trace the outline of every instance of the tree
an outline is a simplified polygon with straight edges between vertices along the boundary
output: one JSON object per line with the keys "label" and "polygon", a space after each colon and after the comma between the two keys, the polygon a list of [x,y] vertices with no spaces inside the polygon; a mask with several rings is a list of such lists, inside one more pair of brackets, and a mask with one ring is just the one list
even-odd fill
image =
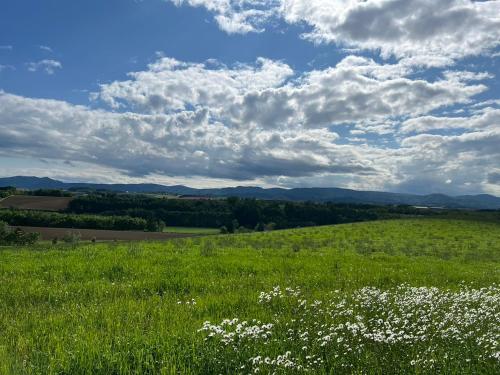
{"label": "tree", "polygon": [[261,232],[265,230],[265,226],[264,223],[260,222],[255,226],[255,229],[253,230]]}
{"label": "tree", "polygon": [[28,233],[24,231],[19,228],[14,229],[10,229],[5,222],[0,222],[0,245],[28,245],[33,244],[37,242],[39,238],[39,233]]}

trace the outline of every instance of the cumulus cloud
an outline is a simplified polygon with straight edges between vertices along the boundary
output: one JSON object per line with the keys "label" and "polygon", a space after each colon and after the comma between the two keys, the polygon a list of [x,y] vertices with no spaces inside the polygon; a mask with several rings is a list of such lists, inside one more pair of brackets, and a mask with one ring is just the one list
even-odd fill
{"label": "cumulus cloud", "polygon": [[101,86],[101,91],[93,97],[101,99],[114,108],[118,108],[126,104],[131,104],[138,110],[154,112],[164,112],[182,110],[189,106],[209,106],[213,108],[219,108],[234,100],[234,98],[248,91],[256,91],[281,85],[293,74],[293,70],[286,64],[265,59],[260,57],[254,66],[240,64],[229,68],[210,61],[204,64],[188,63],[166,57],[162,57],[156,62],[148,66],[148,70],[140,72],[130,73],[131,80],[125,81],[118,81]]}
{"label": "cumulus cloud", "polygon": [[334,145],[337,135],[327,130],[295,131],[290,130],[281,132],[259,131],[252,127],[235,131],[219,123],[210,121],[206,110],[202,109],[172,114],[156,114],[116,113],[76,106],[64,102],[51,100],[31,99],[4,93],[0,95],[0,150],[7,155],[16,155],[94,163],[123,171],[129,175],[142,176],[152,173],[159,173],[176,176],[202,176],[240,180],[253,179],[257,177],[284,174],[291,176],[304,176],[319,172],[338,173],[376,173],[369,161],[344,148]]}
{"label": "cumulus cloud", "polygon": [[[0,154],[96,165],[133,178],[162,175],[183,179],[192,178],[243,181],[257,181],[286,186],[334,185],[355,188],[427,192],[452,181],[453,192],[496,191],[495,176],[499,166],[500,114],[492,102],[473,103],[474,96],[487,89],[482,80],[490,78],[488,74],[449,70],[431,81],[419,77],[408,63],[381,64],[364,57],[348,56],[333,67],[304,73],[296,72],[284,62],[258,58],[255,63],[226,66],[214,60],[203,63],[188,63],[162,56],[143,71],[131,73],[128,80],[103,84],[93,98],[108,105],[108,109],[94,109],[54,100],[33,99],[0,92]],[[466,103],[467,110],[458,117],[438,115],[434,111]],[[440,129],[454,129],[455,135],[429,134]],[[368,135],[375,132],[384,135],[374,140]]]}
{"label": "cumulus cloud", "polygon": [[202,6],[214,14],[220,28],[225,31],[242,33],[262,31],[270,19],[278,17],[291,24],[300,24],[309,29],[302,36],[315,43],[332,43],[350,48],[378,51],[386,58],[393,56],[406,59],[413,64],[428,66],[441,66],[451,64],[454,59],[490,52],[500,44],[500,1],[496,0],[482,1],[460,0],[276,0],[169,0],[178,5]]}
{"label": "cumulus cloud", "polygon": [[45,59],[37,62],[31,62],[26,64],[27,68],[30,72],[36,72],[41,70],[50,75],[54,74],[57,69],[61,69],[62,68],[62,64],[58,61],[49,59]]}
{"label": "cumulus cloud", "polygon": [[491,177],[491,173],[496,170],[500,162],[500,150],[498,146],[500,142],[500,127],[493,127],[464,133],[457,135],[440,135],[422,134],[409,137],[403,140],[396,159],[399,165],[398,172],[400,182],[396,185],[401,189],[416,192],[429,192],[443,191],[447,181],[451,180],[454,184],[446,188],[447,192],[460,193],[469,193],[484,191],[496,194],[500,193],[500,187]]}
{"label": "cumulus cloud", "polygon": [[419,56],[444,56],[454,59],[487,52],[500,44],[500,1],[440,0],[370,0],[366,1],[294,0],[282,0],[281,11],[286,20],[291,23],[304,22],[313,28],[305,37],[316,42],[333,42],[364,49],[379,50],[384,57],[395,56],[399,58]]}
{"label": "cumulus cloud", "polygon": [[147,113],[171,113],[192,108],[205,108],[210,117],[228,126],[243,127],[251,125],[266,129],[284,127],[320,128],[336,124],[360,122],[382,122],[388,119],[422,114],[449,105],[468,102],[470,98],[486,89],[483,84],[472,84],[449,74],[441,79],[431,82],[421,79],[411,79],[406,76],[413,71],[403,64],[381,65],[368,58],[349,56],[333,67],[296,75],[287,64],[260,58],[253,67],[247,64],[230,67],[215,65],[185,63],[169,58],[162,58],[142,72],[131,73],[131,80],[114,82],[102,85],[100,92],[94,94],[93,98],[99,98],[114,108],[128,108]]}
{"label": "cumulus cloud", "polygon": [[119,113],[72,105],[63,101],[33,99],[2,93],[0,97],[0,155],[9,156],[13,155],[51,160],[69,160],[74,163],[85,163],[114,171],[118,174],[134,177],[157,175],[191,178],[199,175],[203,178],[248,181],[258,181],[287,186],[342,186],[354,188],[379,189],[425,193],[440,191],[449,179],[453,181],[446,192],[461,193],[484,191],[495,192],[498,187],[496,175],[500,161],[500,134],[498,125],[471,130],[455,136],[422,134],[404,138],[391,148],[381,144],[352,144],[328,129],[260,129],[251,125],[244,129],[236,129],[211,119],[206,109],[189,110],[170,114],[141,114],[129,112]]}
{"label": "cumulus cloud", "polygon": [[278,12],[279,0],[238,0],[234,1],[224,0],[167,0],[178,6],[187,5],[197,7],[204,7],[209,11],[215,13],[215,19],[219,27],[224,31],[231,34],[236,33],[243,34],[251,32],[260,32],[264,31],[267,21],[271,19]]}
{"label": "cumulus cloud", "polygon": [[403,122],[399,130],[404,133],[409,133],[413,132],[418,133],[423,133],[435,130],[468,129],[472,130],[489,129],[500,128],[500,109],[487,107],[469,116],[446,117],[432,116],[423,116],[410,119]]}

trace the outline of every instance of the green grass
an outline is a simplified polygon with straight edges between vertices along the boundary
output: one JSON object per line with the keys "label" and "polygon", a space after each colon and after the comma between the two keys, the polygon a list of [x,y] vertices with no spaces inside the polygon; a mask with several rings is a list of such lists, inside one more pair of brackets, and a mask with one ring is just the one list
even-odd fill
{"label": "green grass", "polygon": [[[248,373],[249,359],[259,353],[274,358],[290,350],[292,356],[302,358],[298,352],[302,344],[287,337],[286,329],[293,329],[295,334],[305,327],[318,330],[318,324],[335,324],[350,318],[331,316],[320,308],[311,308],[307,314],[299,310],[297,299],[283,298],[268,305],[258,303],[260,291],[271,291],[275,286],[301,288],[301,298],[326,302],[338,298],[330,293],[336,289],[350,305],[361,287],[370,286],[385,290],[394,290],[402,285],[435,287],[457,291],[465,286],[472,289],[498,285],[500,281],[500,224],[463,221],[428,220],[399,220],[374,222],[261,233],[188,238],[159,243],[128,243],[86,244],[75,247],[45,244],[24,249],[4,248],[0,250],[0,374],[41,374]],[[325,348],[310,344],[311,350],[324,361],[313,373],[500,373],[499,361],[479,358],[483,354],[472,341],[434,341],[436,366],[431,370],[409,363],[418,346],[366,343],[361,354],[342,354],[337,347]],[[205,342],[207,332],[198,332],[206,320],[216,324],[235,317],[250,321],[257,319],[264,323],[274,322],[277,331],[268,344],[246,339],[226,346],[216,337]],[[335,359],[334,353],[341,353],[353,367],[346,367]],[[291,368],[277,373],[292,373]],[[442,359],[449,352],[452,359]]]}
{"label": "green grass", "polygon": [[188,227],[184,227],[168,226],[164,228],[163,232],[170,233],[194,234],[204,235],[215,234],[219,234],[220,230],[216,228],[208,228]]}

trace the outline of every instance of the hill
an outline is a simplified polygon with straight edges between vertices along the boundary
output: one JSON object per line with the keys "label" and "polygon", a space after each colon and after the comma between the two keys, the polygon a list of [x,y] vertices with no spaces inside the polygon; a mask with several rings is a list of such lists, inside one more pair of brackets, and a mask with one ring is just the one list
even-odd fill
{"label": "hill", "polygon": [[430,207],[458,208],[471,209],[500,209],[500,198],[488,194],[456,196],[449,196],[442,194],[419,195],[372,191],[361,191],[338,188],[296,188],[292,189],[249,187],[237,187],[202,189],[197,189],[180,185],[168,186],[156,184],[104,184],[82,183],[67,183],[47,178],[16,176],[18,177],[0,178],[0,186],[12,186],[27,189],[81,189],[104,190],[121,192],[144,193],[162,193],[182,195],[221,197],[237,196],[243,198],[251,198],[275,200],[313,201],[320,202],[353,203],[388,205],[408,205]]}
{"label": "hill", "polygon": [[0,374],[231,374],[250,373],[303,374],[358,374],[367,372],[385,374],[498,374],[500,294],[499,284],[500,224],[439,220],[396,220],[249,234],[174,240],[162,243],[116,243],[73,246],[41,244],[26,248],[2,248],[0,268]]}

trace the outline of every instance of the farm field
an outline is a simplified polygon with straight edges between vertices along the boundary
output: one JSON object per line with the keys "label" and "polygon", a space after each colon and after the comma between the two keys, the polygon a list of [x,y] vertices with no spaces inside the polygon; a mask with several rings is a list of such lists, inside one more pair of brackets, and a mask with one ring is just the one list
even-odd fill
{"label": "farm field", "polygon": [[220,229],[214,228],[208,228],[188,227],[168,226],[164,228],[163,232],[168,233],[177,233],[194,234],[205,235],[214,234],[218,234],[220,233]]}
{"label": "farm field", "polygon": [[185,237],[192,235],[194,233],[187,232],[183,233],[179,232],[154,232],[136,231],[114,230],[77,229],[63,228],[36,227],[20,226],[15,226],[15,228],[19,228],[28,233],[40,233],[40,239],[43,240],[49,241],[55,238],[61,239],[69,233],[77,234],[81,240],[87,241],[95,238],[98,241],[112,241],[116,240],[121,241],[133,241],[156,240],[165,240],[174,238]]}
{"label": "farm field", "polygon": [[0,200],[0,208],[11,208],[27,210],[55,211],[59,211],[64,210],[68,207],[69,202],[74,198],[70,197],[63,197],[41,196],[14,195],[3,199],[4,200]]}
{"label": "farm field", "polygon": [[244,374],[253,373],[376,374],[441,373],[496,374],[500,372],[500,224],[468,221],[420,219],[381,221],[259,233],[183,238],[165,242],[103,243],[74,246],[41,244],[26,248],[0,248],[0,374]]}

